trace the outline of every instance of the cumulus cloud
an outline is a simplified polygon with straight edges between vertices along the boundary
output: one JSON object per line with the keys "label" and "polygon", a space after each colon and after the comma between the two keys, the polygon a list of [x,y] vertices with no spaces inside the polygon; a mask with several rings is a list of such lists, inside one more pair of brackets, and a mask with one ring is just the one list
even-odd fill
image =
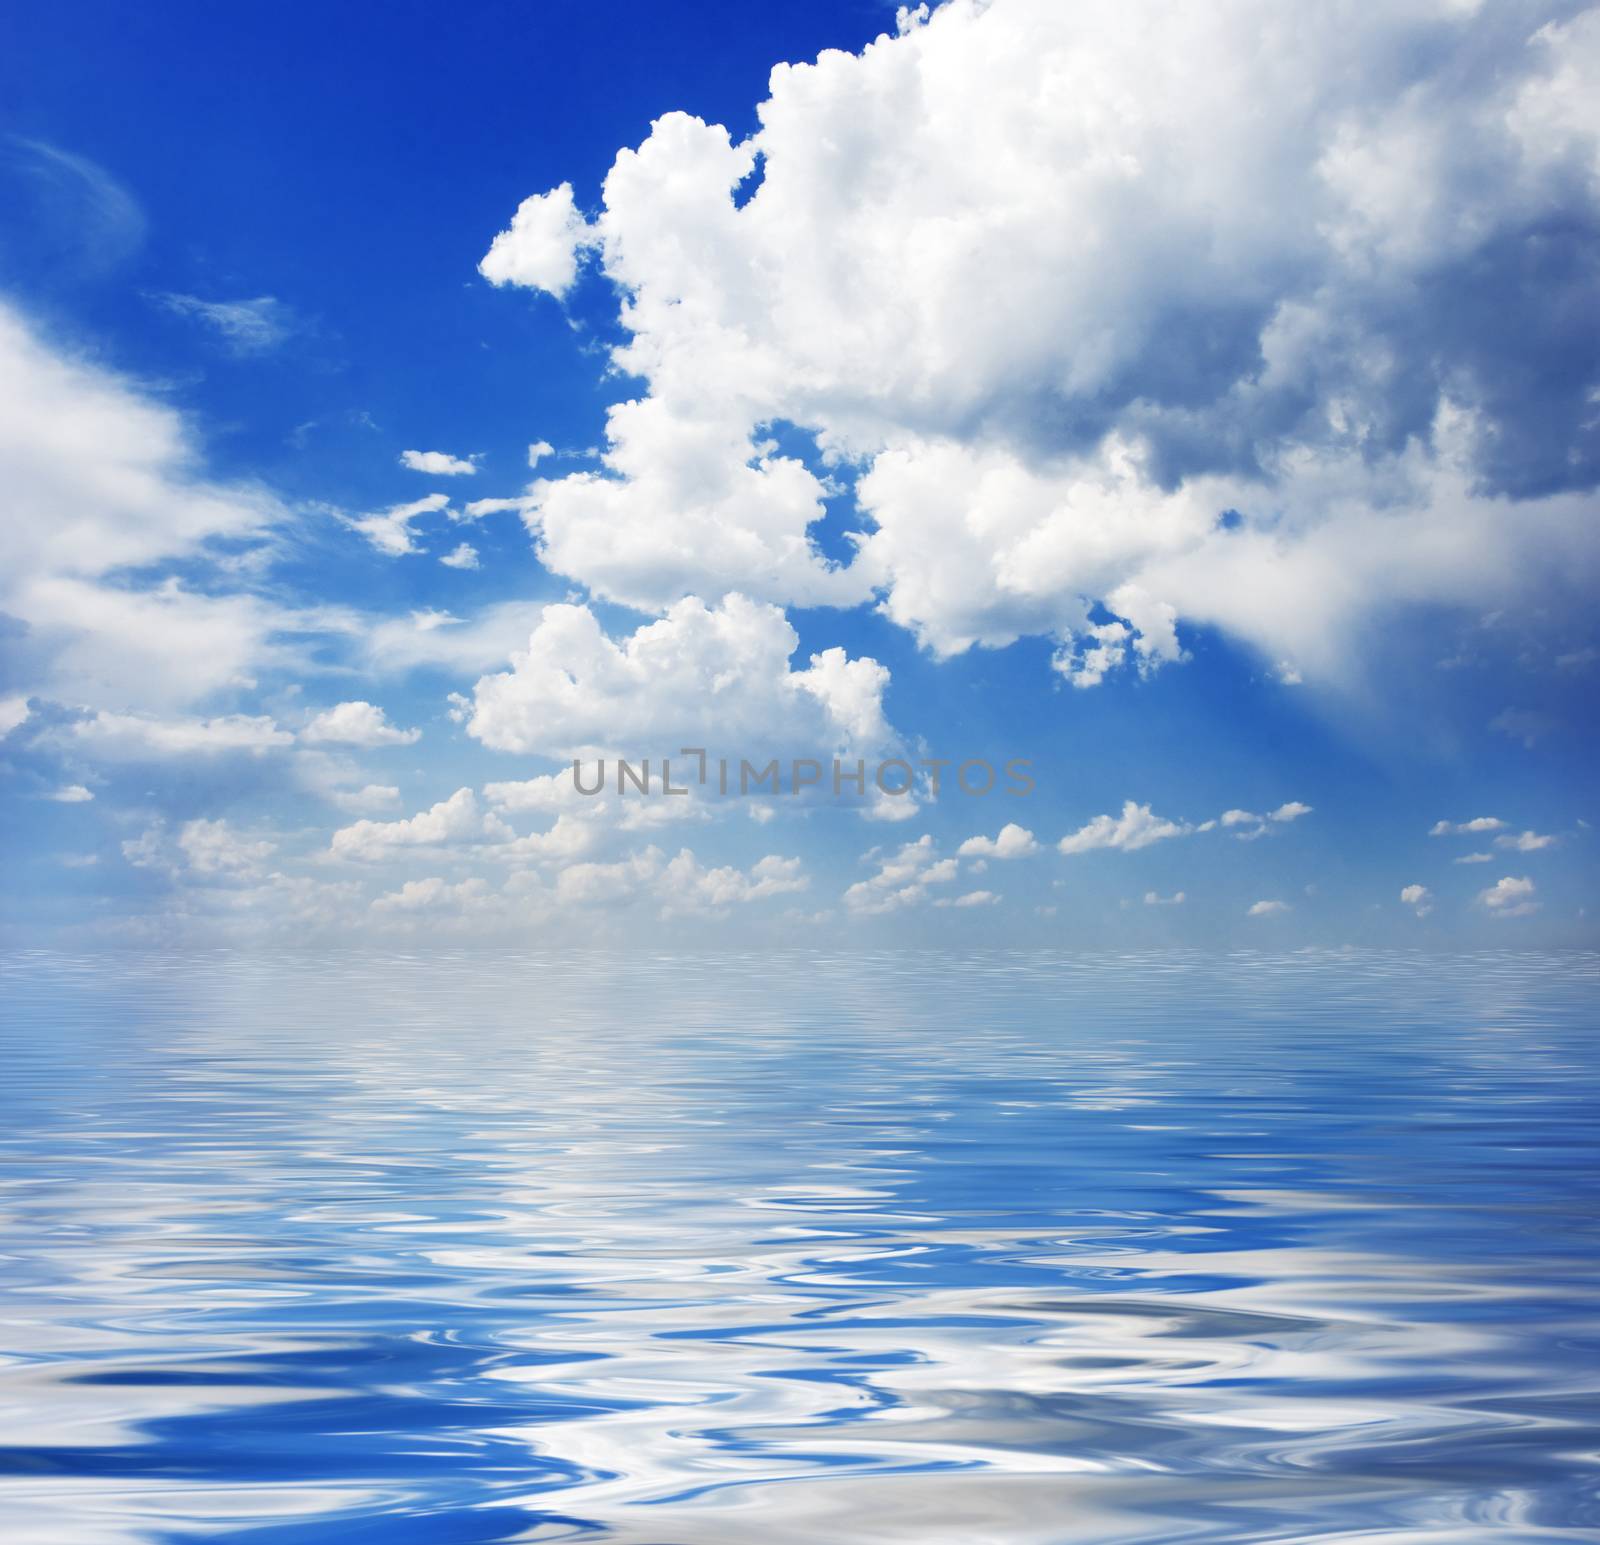
{"label": "cumulus cloud", "polygon": [[301,740],[314,744],[339,744],[367,748],[373,748],[414,744],[422,737],[419,729],[402,729],[389,723],[383,709],[366,701],[356,700],[343,702],[317,714],[300,733]]}
{"label": "cumulus cloud", "polygon": [[335,858],[372,862],[393,858],[399,850],[416,848],[475,847],[512,841],[514,833],[499,817],[480,808],[472,789],[463,787],[447,799],[410,818],[391,822],[362,819],[333,833],[329,850]]}
{"label": "cumulus cloud", "polygon": [[474,474],[478,469],[474,458],[459,458],[445,452],[408,449],[401,452],[399,459],[401,465],[411,470],[438,476],[461,476]]}
{"label": "cumulus cloud", "polygon": [[1537,911],[1541,904],[1534,899],[1536,891],[1535,883],[1528,877],[1503,877],[1494,884],[1479,893],[1478,900],[1493,916],[1508,918],[1529,915]]}
{"label": "cumulus cloud", "polygon": [[371,909],[377,912],[410,913],[443,910],[457,911],[487,898],[489,887],[481,878],[472,878],[452,884],[439,876],[406,881],[397,891],[383,894],[372,901]]}
{"label": "cumulus cloud", "polygon": [[812,656],[804,670],[789,668],[799,639],[780,609],[731,595],[714,608],[692,598],[677,602],[664,617],[614,641],[586,605],[549,605],[508,670],[477,681],[467,722],[468,733],[494,749],[566,757],[611,750],[626,755],[674,754],[685,744],[749,755],[779,754],[791,747],[822,756],[837,748],[877,746],[890,738],[881,703],[889,672],[872,658],[850,658],[836,647]]}
{"label": "cumulus cloud", "polygon": [[1101,849],[1136,851],[1161,840],[1185,835],[1195,829],[1185,823],[1175,822],[1155,815],[1150,806],[1127,800],[1119,816],[1104,814],[1095,817],[1076,832],[1061,839],[1057,845],[1059,853],[1070,855]]}
{"label": "cumulus cloud", "polygon": [[1456,823],[1442,819],[1436,822],[1427,834],[1431,837],[1477,834],[1500,831],[1507,824],[1499,818],[1483,816]]}
{"label": "cumulus cloud", "polygon": [[358,517],[344,517],[345,524],[365,537],[376,550],[392,557],[406,556],[420,550],[415,542],[412,524],[422,516],[445,509],[450,501],[448,495],[437,493],[378,512]]}
{"label": "cumulus cloud", "polygon": [[[1236,808],[1225,811],[1217,818],[1216,825],[1229,830],[1237,840],[1252,841],[1270,834],[1273,826],[1289,824],[1313,812],[1313,807],[1298,801],[1290,801],[1265,814]],[[1208,829],[1212,823],[1205,823],[1199,830]]]}
{"label": "cumulus cloud", "polygon": [[224,820],[195,819],[183,824],[177,842],[190,870],[197,874],[207,876],[248,877],[258,874],[264,861],[275,851],[275,843],[266,839],[252,840],[238,833]]}
{"label": "cumulus cloud", "polygon": [[852,884],[843,895],[844,902],[851,912],[863,915],[879,915],[917,905],[930,899],[930,888],[954,881],[959,874],[959,860],[953,857],[940,859],[932,834],[925,835],[886,855],[874,850],[864,857],[877,862],[876,870],[869,879]]}
{"label": "cumulus cloud", "polygon": [[733,866],[704,867],[687,847],[670,860],[654,845],[614,862],[569,864],[555,875],[555,897],[563,906],[589,908],[632,904],[644,898],[656,902],[663,916],[690,914],[720,914],[733,907],[804,890],[810,885],[800,859],[768,854],[743,871]]}
{"label": "cumulus cloud", "polygon": [[997,905],[1001,899],[999,895],[989,890],[979,889],[968,892],[956,897],[940,897],[932,903],[936,908],[970,908]]}
{"label": "cumulus cloud", "polygon": [[1186,900],[1186,893],[1181,890],[1175,892],[1170,896],[1164,897],[1154,890],[1145,892],[1143,899],[1144,904],[1148,906],[1160,906],[1183,905]]}
{"label": "cumulus cloud", "polygon": [[1290,905],[1278,899],[1265,899],[1254,902],[1247,910],[1247,917],[1265,917],[1281,915],[1291,911]]}
{"label": "cumulus cloud", "polygon": [[575,204],[571,185],[565,182],[551,192],[526,198],[519,206],[508,229],[497,235],[478,269],[492,284],[521,286],[545,291],[559,298],[564,296],[575,280],[579,252],[594,239]]}
{"label": "cumulus cloud", "polygon": [[[592,225],[579,216],[568,184],[526,201],[482,262],[487,277],[564,294],[591,245],[622,298],[617,368],[642,380],[641,395],[612,409],[600,469],[534,482],[526,515],[545,562],[606,598],[658,611],[686,593],[713,600],[731,591],[785,604],[851,604],[870,590],[888,615],[941,655],[1039,633],[1059,640],[1056,667],[1076,686],[1182,659],[1181,626],[1212,624],[1257,647],[1285,680],[1339,677],[1378,610],[1412,604],[1477,605],[1587,586],[1599,547],[1585,496],[1600,475],[1591,235],[1600,207],[1595,118],[1579,105],[1600,90],[1600,14],[1419,0],[1355,9],[1321,0],[1286,11],[1267,0],[1181,11],[1150,3],[954,0],[894,38],[774,70],[756,134],[741,142],[685,113],[667,113],[640,147],[618,153]],[[841,568],[808,539],[826,496],[853,477],[857,554]],[[792,425],[815,443],[815,461],[776,450],[767,426]]]}
{"label": "cumulus cloud", "polygon": [[477,570],[480,566],[480,558],[477,550],[467,542],[462,542],[449,553],[440,557],[439,562],[448,567],[461,570]]}
{"label": "cumulus cloud", "polygon": [[139,837],[121,843],[123,857],[132,867],[162,872],[171,878],[202,884],[237,884],[260,879],[265,861],[275,852],[276,844],[266,839],[253,839],[235,830],[226,820],[200,819],[186,821],[173,839],[161,823],[147,828]]}
{"label": "cumulus cloud", "polygon": [[1400,898],[1403,904],[1411,907],[1419,918],[1426,917],[1433,909],[1432,894],[1427,887],[1420,884],[1409,884],[1401,889]]}
{"label": "cumulus cloud", "polygon": [[95,795],[83,784],[69,784],[49,792],[45,797],[52,801],[60,803],[80,803],[92,801]]}
{"label": "cumulus cloud", "polygon": [[961,857],[1009,859],[1030,856],[1039,851],[1039,845],[1031,832],[1015,823],[1006,823],[995,838],[979,835],[965,840],[957,850]]}
{"label": "cumulus cloud", "polygon": [[1488,863],[1493,861],[1493,854],[1486,852],[1473,852],[1455,858],[1453,862],[1457,864],[1471,864]]}
{"label": "cumulus cloud", "polygon": [[1495,838],[1495,846],[1524,853],[1546,850],[1555,845],[1557,839],[1553,835],[1541,834],[1527,829],[1519,834],[1504,834]]}

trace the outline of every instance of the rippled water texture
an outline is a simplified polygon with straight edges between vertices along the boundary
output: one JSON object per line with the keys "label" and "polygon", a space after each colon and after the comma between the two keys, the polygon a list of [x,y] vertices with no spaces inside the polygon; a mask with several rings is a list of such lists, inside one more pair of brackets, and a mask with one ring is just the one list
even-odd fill
{"label": "rippled water texture", "polygon": [[0,1531],[8,1542],[450,1542],[602,1540],[639,1545],[1597,1539],[1596,958],[862,956],[703,960],[467,956],[272,959],[219,955],[152,963],[22,955],[0,965],[6,1013],[0,1281]]}

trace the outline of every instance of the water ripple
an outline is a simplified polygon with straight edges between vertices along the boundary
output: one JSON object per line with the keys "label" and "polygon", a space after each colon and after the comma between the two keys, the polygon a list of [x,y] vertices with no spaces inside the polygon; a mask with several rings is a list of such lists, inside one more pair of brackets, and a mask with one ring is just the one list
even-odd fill
{"label": "water ripple", "polygon": [[0,1501],[11,1542],[66,1545],[217,1539],[267,1545],[599,1540],[624,1545],[1051,1544],[1086,1541],[1445,1542],[1600,1538],[1595,1178],[1600,1088],[1595,957],[1379,955],[600,958],[444,954],[262,958],[222,952],[178,960],[25,954],[0,961],[7,1077],[0,1092]]}

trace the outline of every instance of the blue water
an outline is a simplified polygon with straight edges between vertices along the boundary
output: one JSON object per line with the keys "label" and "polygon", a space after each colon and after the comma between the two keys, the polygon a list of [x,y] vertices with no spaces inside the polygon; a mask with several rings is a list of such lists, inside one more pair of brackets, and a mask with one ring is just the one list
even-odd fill
{"label": "blue water", "polygon": [[1596,1164],[1600,1133],[1600,964],[1595,957],[792,956],[694,960],[452,954],[293,959],[221,954],[162,961],[27,955],[0,962],[6,1021],[0,1117],[0,1535],[12,1543],[625,1541],[627,1545],[1055,1545],[1083,1541],[1428,1541],[1600,1539]]}

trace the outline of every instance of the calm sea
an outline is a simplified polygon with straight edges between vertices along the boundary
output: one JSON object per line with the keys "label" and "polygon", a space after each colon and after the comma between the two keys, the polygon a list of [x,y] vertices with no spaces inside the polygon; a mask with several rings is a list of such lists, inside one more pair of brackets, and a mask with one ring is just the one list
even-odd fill
{"label": "calm sea", "polygon": [[0,961],[0,1535],[10,1544],[597,1541],[644,1545],[1056,1545],[1086,1542],[1600,1540],[1599,960],[1592,956],[793,955],[692,958],[445,954],[98,958],[29,953]]}

